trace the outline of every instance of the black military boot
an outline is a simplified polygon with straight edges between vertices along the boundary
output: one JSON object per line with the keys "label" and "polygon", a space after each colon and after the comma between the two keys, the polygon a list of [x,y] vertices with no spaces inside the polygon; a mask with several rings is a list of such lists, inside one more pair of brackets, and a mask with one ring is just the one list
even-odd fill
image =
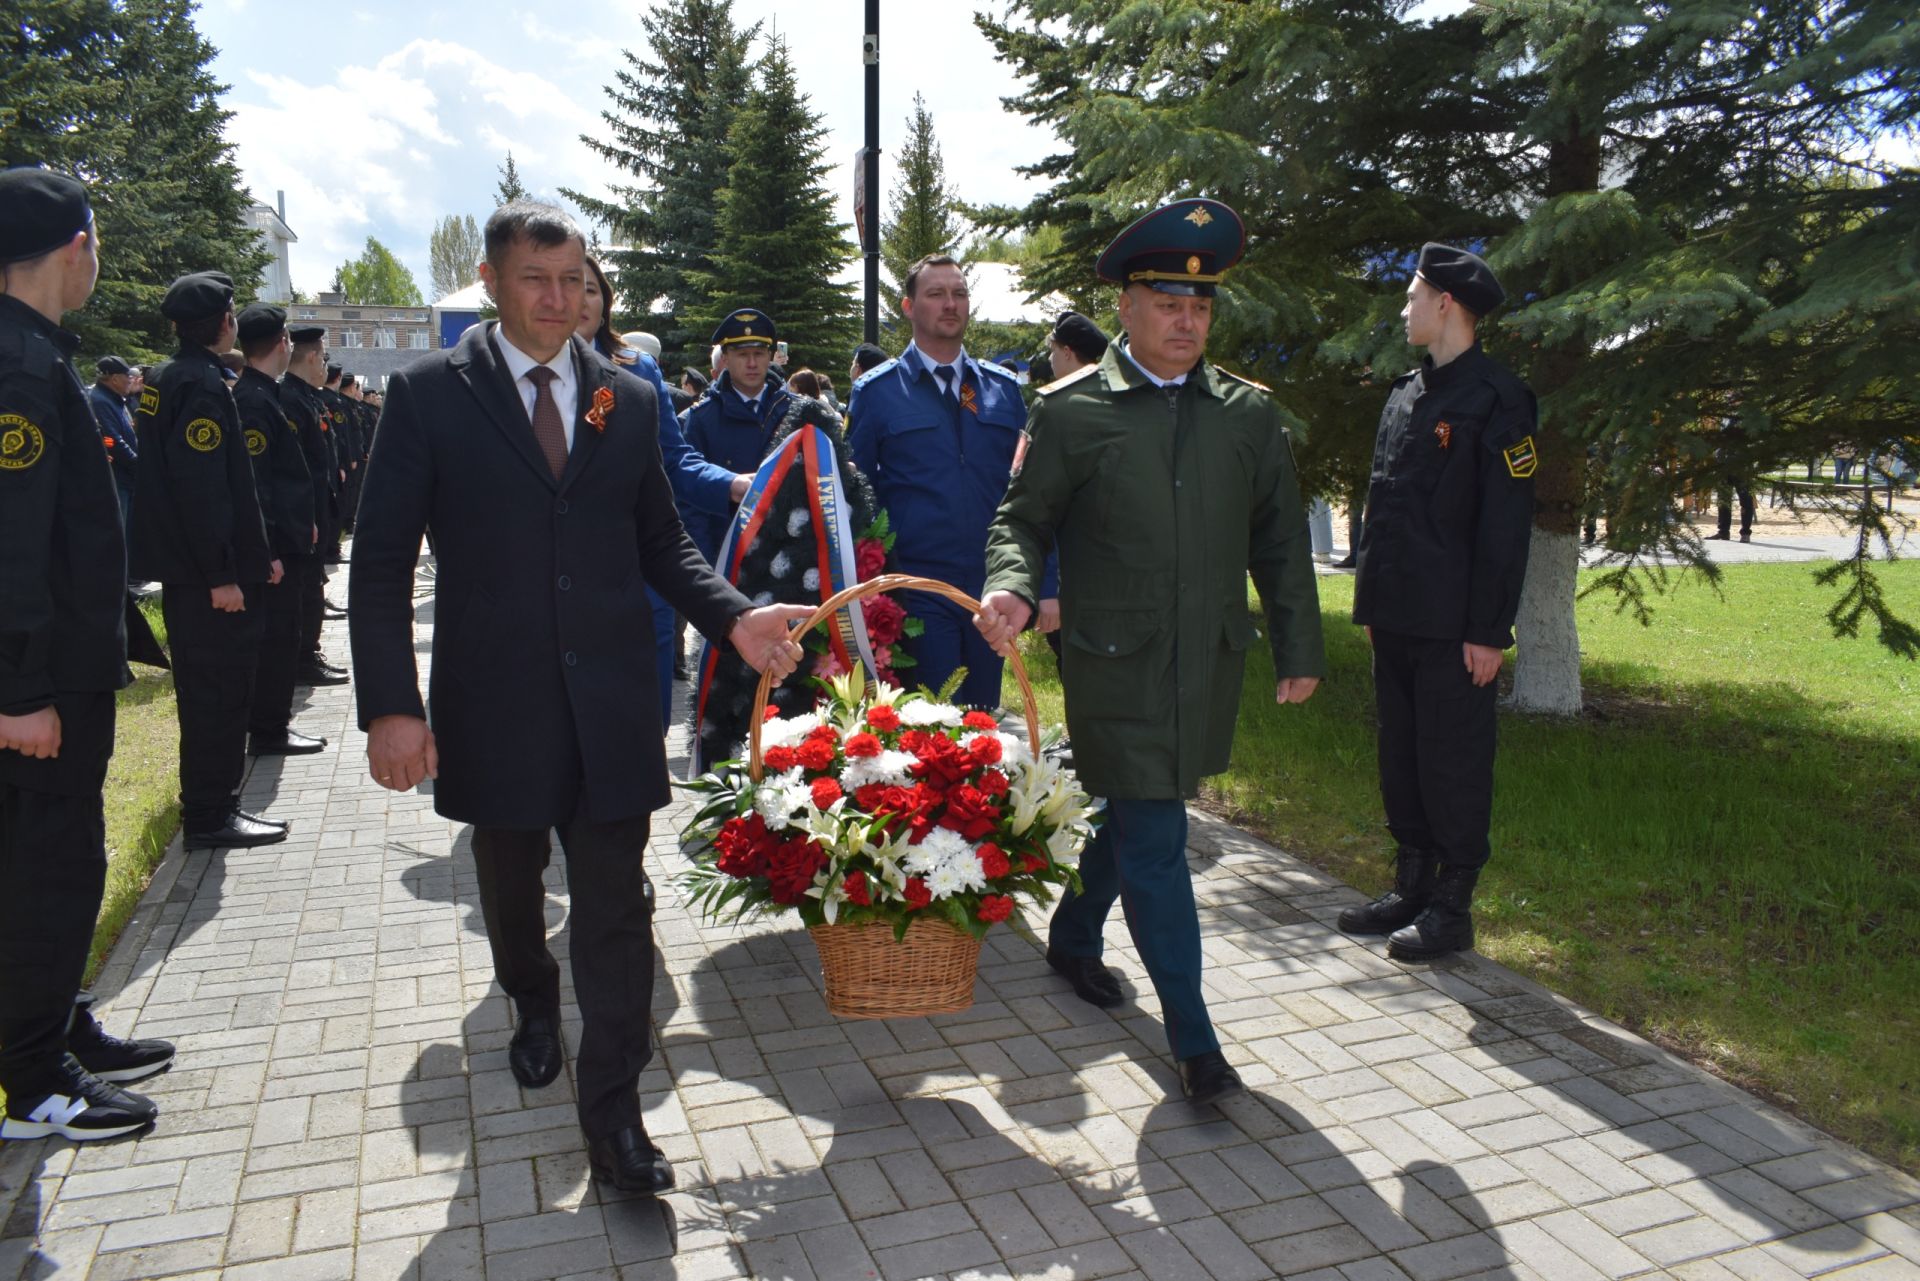
{"label": "black military boot", "polygon": [[1386,935],[1412,923],[1425,907],[1432,892],[1439,859],[1433,853],[1401,847],[1397,854],[1396,882],[1392,888],[1369,903],[1343,910],[1336,921],[1341,932],[1351,935]]}
{"label": "black military boot", "polygon": [[1410,925],[1395,931],[1389,937],[1388,957],[1403,961],[1428,961],[1456,951],[1470,950],[1474,942],[1474,931],[1470,911],[1473,891],[1480,869],[1448,866],[1438,872],[1428,904]]}

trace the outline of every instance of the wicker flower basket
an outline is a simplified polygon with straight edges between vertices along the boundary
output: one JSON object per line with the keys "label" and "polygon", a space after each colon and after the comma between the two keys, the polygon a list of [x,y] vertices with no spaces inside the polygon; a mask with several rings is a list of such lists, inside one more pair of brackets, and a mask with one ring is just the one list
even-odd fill
{"label": "wicker flower basket", "polygon": [[[822,925],[808,929],[821,956],[827,1008],[841,1018],[908,1018],[960,1011],[971,1007],[981,941],[941,919],[914,919],[902,940],[895,942],[893,927],[883,922]],[[937,580],[895,574],[882,575],[848,587],[827,600],[796,630],[796,637],[810,631],[848,604],[873,594],[912,589],[940,595],[976,612],[981,603],[960,590]],[[762,674],[750,722],[749,774],[757,783],[764,775],[760,733],[772,684],[771,673]],[[1034,694],[1024,665],[1016,650],[1008,656],[1023,698],[1026,725],[1032,750],[1039,752],[1040,734]]]}

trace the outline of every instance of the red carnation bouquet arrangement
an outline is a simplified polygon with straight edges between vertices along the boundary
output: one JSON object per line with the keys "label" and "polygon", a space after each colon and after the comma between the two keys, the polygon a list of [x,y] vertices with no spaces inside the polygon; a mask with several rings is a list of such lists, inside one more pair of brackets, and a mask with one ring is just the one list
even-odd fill
{"label": "red carnation bouquet arrangement", "polygon": [[813,711],[791,717],[769,707],[761,732],[763,778],[756,784],[740,761],[728,762],[684,787],[707,798],[682,837],[693,868],[680,878],[693,901],[710,919],[795,911],[807,926],[888,922],[899,940],[917,919],[940,919],[976,938],[1015,913],[1021,896],[1045,904],[1060,887],[1078,889],[1077,855],[1091,836],[1092,803],[1070,771],[1000,729],[996,719],[886,684],[869,685],[858,670],[827,682],[827,695]]}

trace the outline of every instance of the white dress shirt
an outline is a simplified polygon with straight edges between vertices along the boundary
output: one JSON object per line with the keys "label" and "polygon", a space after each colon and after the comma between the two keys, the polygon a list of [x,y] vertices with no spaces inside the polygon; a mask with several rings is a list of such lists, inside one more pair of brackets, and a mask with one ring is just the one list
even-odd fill
{"label": "white dress shirt", "polygon": [[1141,374],[1158,387],[1179,386],[1183,385],[1189,375],[1185,372],[1171,379],[1161,378],[1132,357],[1131,353],[1124,341],[1120,345],[1122,351]]}
{"label": "white dress shirt", "polygon": [[[550,391],[558,409],[569,453],[573,448],[579,381],[569,342],[545,365],[558,375],[550,385]],[[496,324],[493,333],[505,365],[519,394],[530,425],[537,392],[536,385],[525,375],[539,363],[516,347],[505,337],[503,329]]]}

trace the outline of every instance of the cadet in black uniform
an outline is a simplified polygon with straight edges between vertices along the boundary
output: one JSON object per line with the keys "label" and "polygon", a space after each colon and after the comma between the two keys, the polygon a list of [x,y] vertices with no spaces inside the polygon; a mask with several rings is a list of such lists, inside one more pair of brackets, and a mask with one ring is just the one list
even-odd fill
{"label": "cadet in black uniform", "polygon": [[1387,824],[1398,845],[1396,886],[1370,904],[1342,912],[1337,924],[1347,934],[1388,935],[1390,956],[1420,961],[1472,946],[1471,893],[1489,854],[1497,675],[1510,645],[1529,549],[1536,463],[1536,400],[1525,384],[1482,352],[1474,332],[1478,319],[1504,300],[1504,292],[1486,263],[1470,252],[1431,242],[1423,247],[1403,312],[1409,343],[1428,348],[1422,364],[1395,382],[1382,415],[1357,560],[1354,620],[1366,626],[1373,647],[1379,723],[1378,760]]}
{"label": "cadet in black uniform", "polygon": [[328,410],[317,394],[326,372],[323,326],[306,326],[290,329],[291,355],[287,376],[280,383],[281,407],[298,430],[311,480],[318,538],[315,554],[298,567],[302,597],[299,681],[312,685],[343,684],[349,679],[346,672],[327,663],[320,647],[323,621],[331,617],[344,617],[344,611],[333,609],[325,597],[324,551],[333,543],[340,481],[333,465],[327,422]]}
{"label": "cadet in black uniform", "polygon": [[169,288],[160,309],[179,334],[181,347],[143,392],[137,416],[141,464],[132,541],[135,575],[162,583],[164,614],[171,648],[180,727],[182,823],[186,849],[261,845],[286,839],[286,826],[244,813],[238,806],[254,677],[265,624],[262,593],[269,582],[279,582],[283,567],[270,555],[245,440],[218,353],[228,350],[236,334],[230,279],[221,272],[184,275]]}
{"label": "cadet in black uniform", "polygon": [[69,361],[79,341],[57,324],[65,312],[84,306],[98,274],[97,244],[86,190],[78,181],[41,169],[21,167],[0,172],[0,548],[0,820],[0,1087],[7,1095],[0,1139],[102,1139],[142,1129],[158,1114],[154,1104],[103,1079],[134,1080],[167,1066],[175,1051],[165,1042],[127,1042],[107,1037],[77,1001],[107,868],[102,790],[113,743],[116,691],[131,681],[125,660],[125,553],[115,486],[87,396]]}
{"label": "cadet in black uniform", "polygon": [[323,423],[333,463],[333,470],[338,486],[337,515],[331,531],[323,540],[322,550],[324,563],[329,565],[343,563],[340,546],[346,513],[349,451],[347,440],[348,424],[344,398],[339,390],[344,372],[340,366],[328,364],[324,384],[318,388],[318,398],[324,410]]}
{"label": "cadet in black uniform", "polygon": [[241,311],[237,321],[238,335],[247,364],[233,390],[272,554],[282,564],[285,576],[265,588],[257,605],[265,620],[254,684],[248,746],[253,755],[311,754],[323,750],[327,740],[295,732],[290,727],[297,668],[303,652],[302,606],[307,564],[314,562],[317,549],[313,486],[298,431],[281,408],[278,380],[286,371],[291,355],[283,307],[258,302]]}

